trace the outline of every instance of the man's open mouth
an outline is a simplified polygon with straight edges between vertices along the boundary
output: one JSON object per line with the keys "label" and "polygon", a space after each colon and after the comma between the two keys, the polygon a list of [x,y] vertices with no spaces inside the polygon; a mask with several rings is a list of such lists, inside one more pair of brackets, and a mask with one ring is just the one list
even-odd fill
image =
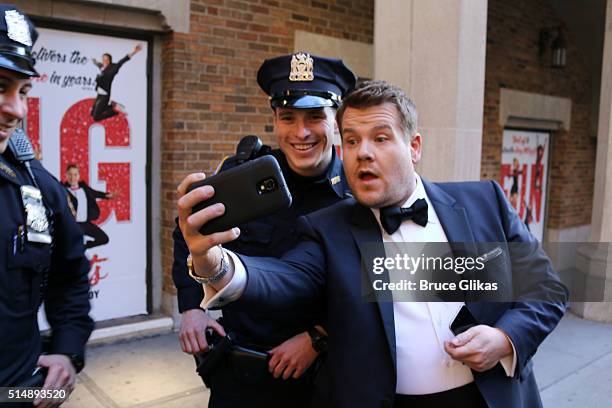
{"label": "man's open mouth", "polygon": [[358,178],[363,181],[370,181],[375,179],[379,177],[373,172],[368,170],[359,170],[358,173]]}

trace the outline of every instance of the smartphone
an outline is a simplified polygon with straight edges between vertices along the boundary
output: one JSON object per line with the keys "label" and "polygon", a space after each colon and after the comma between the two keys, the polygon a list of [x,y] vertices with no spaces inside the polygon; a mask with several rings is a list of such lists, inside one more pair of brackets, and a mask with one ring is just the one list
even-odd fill
{"label": "smartphone", "polygon": [[478,323],[469,310],[464,304],[450,325],[450,329],[453,334],[458,335],[466,331],[470,328],[476,326]]}
{"label": "smartphone", "polygon": [[44,367],[37,366],[30,377],[21,383],[16,386],[18,387],[42,387],[48,372],[48,368]]}
{"label": "smartphone", "polygon": [[292,199],[277,161],[272,155],[266,155],[217,174],[204,180],[191,184],[188,188],[188,192],[205,185],[211,185],[215,191],[214,196],[193,207],[193,213],[216,203],[223,203],[225,207],[225,214],[206,223],[199,231],[205,236],[213,233],[227,230],[249,221],[274,213],[291,205]]}

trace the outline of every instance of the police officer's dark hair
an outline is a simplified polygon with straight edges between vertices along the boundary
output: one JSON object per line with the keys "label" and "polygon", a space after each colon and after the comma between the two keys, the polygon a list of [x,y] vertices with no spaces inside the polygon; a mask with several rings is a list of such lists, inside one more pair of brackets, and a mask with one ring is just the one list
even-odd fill
{"label": "police officer's dark hair", "polygon": [[336,114],[336,119],[341,135],[342,133],[342,120],[344,113],[347,108],[363,109],[381,105],[385,103],[390,103],[395,106],[399,114],[400,125],[409,137],[411,138],[416,134],[418,117],[416,108],[414,104],[402,89],[398,87],[381,80],[374,81],[365,81],[359,85],[343,99],[342,103]]}
{"label": "police officer's dark hair", "polygon": [[71,164],[68,164],[66,168],[66,172],[68,172],[70,169],[75,168],[78,170],[79,170],[78,166],[74,163],[69,163]]}
{"label": "police officer's dark hair", "polygon": [[103,57],[106,56],[108,56],[109,60],[109,63],[112,63],[112,55],[109,53],[105,53],[104,52]]}

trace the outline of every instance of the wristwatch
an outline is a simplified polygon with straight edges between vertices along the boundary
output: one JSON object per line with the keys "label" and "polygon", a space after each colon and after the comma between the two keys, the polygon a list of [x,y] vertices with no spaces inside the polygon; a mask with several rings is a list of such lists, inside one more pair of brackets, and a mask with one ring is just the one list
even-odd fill
{"label": "wristwatch", "polygon": [[308,330],[309,337],[310,336],[313,348],[316,352],[320,353],[326,351],[328,347],[327,336],[322,335],[314,326]]}
{"label": "wristwatch", "polygon": [[219,246],[222,252],[222,255],[220,263],[220,268],[218,272],[214,275],[209,277],[202,277],[195,274],[193,266],[193,262],[191,254],[188,255],[186,262],[189,275],[192,278],[196,281],[201,284],[213,284],[221,280],[227,273],[229,269],[226,261],[225,260],[225,251]]}

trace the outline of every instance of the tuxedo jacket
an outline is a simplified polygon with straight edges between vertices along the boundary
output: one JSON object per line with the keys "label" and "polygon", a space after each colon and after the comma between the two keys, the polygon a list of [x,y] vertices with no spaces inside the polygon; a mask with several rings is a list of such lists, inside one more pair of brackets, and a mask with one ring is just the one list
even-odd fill
{"label": "tuxedo jacket", "polygon": [[[239,255],[247,270],[247,283],[241,298],[228,307],[266,311],[278,310],[297,311],[323,302],[327,303],[328,357],[332,394],[331,407],[393,407],[397,380],[393,302],[388,301],[370,302],[364,300],[362,289],[362,260],[361,248],[379,242],[384,257],[380,228],[371,210],[350,199],[303,217],[300,224],[301,242],[280,259],[247,257]],[[466,298],[466,305],[478,323],[500,328],[509,336],[515,348],[517,363],[514,378],[507,377],[500,364],[483,373],[473,371],[476,384],[490,407],[539,407],[541,403],[530,360],[540,344],[559,322],[566,308],[567,290],[553,270],[550,261],[535,238],[531,235],[510,205],[498,184],[494,182],[430,183],[423,180],[426,193],[437,214],[451,247],[455,243],[477,244],[481,242],[512,243],[521,241],[528,250],[522,252],[522,257],[512,261],[521,268],[507,267],[507,262],[499,262],[495,265],[497,281],[503,286],[513,288],[522,293],[538,294],[537,301],[530,300],[509,302],[473,302]]]}
{"label": "tuxedo jacket", "polygon": [[[87,205],[87,217],[86,221],[90,222],[94,221],[99,218],[100,214],[100,209],[97,203],[97,199],[106,199],[106,195],[107,193],[93,189],[88,184],[83,181],[79,181],[79,187],[83,189],[86,197]],[[76,197],[71,194],[68,196],[75,211],[78,207],[78,201]],[[70,185],[66,182],[62,184],[68,189],[70,189]]]}

